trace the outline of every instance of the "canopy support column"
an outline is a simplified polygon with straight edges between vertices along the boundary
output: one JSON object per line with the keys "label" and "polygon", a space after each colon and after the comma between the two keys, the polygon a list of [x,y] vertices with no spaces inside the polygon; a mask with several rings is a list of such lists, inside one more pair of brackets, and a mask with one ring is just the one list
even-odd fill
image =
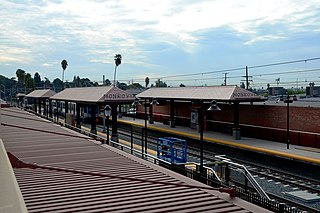
{"label": "canopy support column", "polygon": [[117,106],[119,105],[115,104],[111,106],[112,110],[112,129],[111,140],[117,142],[118,142],[118,138],[117,125]]}
{"label": "canopy support column", "polygon": [[91,128],[90,132],[93,134],[97,134],[96,123],[96,105],[92,105],[90,106],[91,108]]}
{"label": "canopy support column", "polygon": [[52,114],[52,101],[53,100],[49,99],[49,117],[52,118],[53,117]]}
{"label": "canopy support column", "polygon": [[37,113],[37,99],[36,98],[32,99],[34,100],[34,112]]}
{"label": "canopy support column", "polygon": [[238,101],[234,101],[234,121],[233,132],[233,136],[236,140],[240,140],[240,127],[239,122],[240,124],[239,119],[239,103]]}
{"label": "canopy support column", "polygon": [[80,117],[80,104],[78,103],[76,103],[76,127],[80,129],[81,128]]}
{"label": "canopy support column", "polygon": [[154,124],[153,107],[153,105],[151,104],[149,104],[149,124]]}
{"label": "canopy support column", "polygon": [[172,98],[170,101],[170,118],[169,123],[171,128],[174,128],[175,126],[175,122],[174,107],[174,101]]}
{"label": "canopy support column", "polygon": [[67,116],[69,109],[68,105],[68,101],[65,101],[65,121],[66,123]]}
{"label": "canopy support column", "polygon": [[41,114],[41,100],[42,99],[38,98],[38,104],[39,108],[38,109],[38,113]]}

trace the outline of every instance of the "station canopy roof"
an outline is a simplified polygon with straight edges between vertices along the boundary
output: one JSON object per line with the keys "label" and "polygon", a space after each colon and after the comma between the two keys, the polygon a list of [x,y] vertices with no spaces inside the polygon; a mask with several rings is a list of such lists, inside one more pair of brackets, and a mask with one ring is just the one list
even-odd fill
{"label": "station canopy roof", "polygon": [[205,87],[153,87],[137,95],[138,98],[147,99],[153,99],[151,98],[160,99],[186,100],[211,100],[232,102],[234,101],[245,102],[266,101],[263,97],[237,86],[209,86]]}
{"label": "station canopy roof", "polygon": [[35,90],[32,92],[26,95],[25,97],[34,98],[49,98],[54,95],[56,94],[56,92],[49,89],[44,89],[42,90]]}
{"label": "station canopy roof", "polygon": [[76,102],[81,103],[96,103],[115,102],[119,103],[124,102],[133,102],[135,98],[133,94],[131,94],[128,92],[117,87],[111,86],[104,86],[100,87],[87,87],[71,88],[67,88],[51,97],[51,99],[62,101]]}

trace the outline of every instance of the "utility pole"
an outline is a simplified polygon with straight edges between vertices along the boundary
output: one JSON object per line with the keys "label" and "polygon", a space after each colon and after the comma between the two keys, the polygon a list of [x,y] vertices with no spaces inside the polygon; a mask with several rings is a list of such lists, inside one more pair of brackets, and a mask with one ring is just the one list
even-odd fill
{"label": "utility pole", "polygon": [[227,77],[228,73],[224,73],[224,86],[228,85],[227,84]]}
{"label": "utility pole", "polygon": [[248,73],[248,68],[246,65],[246,75],[245,76],[241,76],[245,78],[245,80],[241,80],[246,82],[246,88],[248,91],[249,87],[249,81],[253,82],[252,81],[251,77],[252,79],[252,76],[249,76]]}

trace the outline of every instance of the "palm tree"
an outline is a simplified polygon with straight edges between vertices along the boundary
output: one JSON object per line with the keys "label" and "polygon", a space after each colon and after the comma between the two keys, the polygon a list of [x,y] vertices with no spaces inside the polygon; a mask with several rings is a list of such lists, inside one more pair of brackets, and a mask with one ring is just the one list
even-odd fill
{"label": "palm tree", "polygon": [[63,71],[62,78],[62,82],[64,82],[64,72],[68,65],[68,63],[64,58],[64,61],[63,59],[61,63]]}
{"label": "palm tree", "polygon": [[147,78],[146,76],[145,81],[146,89],[148,87],[150,80],[148,76]]}
{"label": "palm tree", "polygon": [[115,62],[115,66],[114,79],[114,86],[116,86],[116,70],[117,68],[121,63],[122,58],[121,54],[116,54],[114,57]]}

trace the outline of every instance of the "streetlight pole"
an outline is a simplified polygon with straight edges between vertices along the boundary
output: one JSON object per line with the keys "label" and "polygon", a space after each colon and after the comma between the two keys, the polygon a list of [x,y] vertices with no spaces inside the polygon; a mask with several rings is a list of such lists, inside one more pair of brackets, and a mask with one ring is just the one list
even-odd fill
{"label": "streetlight pole", "polygon": [[103,119],[103,128],[102,132],[105,133],[106,131],[106,117],[104,114]]}
{"label": "streetlight pole", "polygon": [[[152,99],[152,101],[149,100],[147,103],[147,99],[145,99],[143,104],[144,106],[145,111],[144,112],[144,119],[145,123],[144,128],[144,134],[142,134],[142,142],[141,146],[142,148],[141,153],[142,151],[142,158],[144,157],[144,153],[148,154],[147,153],[147,143],[148,145],[147,138],[147,122],[148,120],[147,107],[151,107],[151,105],[159,105],[159,104],[156,99]],[[136,107],[135,108],[135,110],[138,105],[141,105],[138,98],[135,98],[135,101],[131,104]]]}
{"label": "streetlight pole", "polygon": [[203,137],[204,125],[205,119],[204,121],[204,116],[206,111],[219,111],[221,110],[217,105],[216,101],[214,100],[211,102],[210,107],[206,110],[204,109],[204,105],[203,100],[200,100],[200,108],[198,120],[199,124],[200,140],[200,173],[202,174],[204,173],[203,160],[203,156],[204,142]]}
{"label": "streetlight pole", "polygon": [[48,120],[48,113],[49,115],[48,109],[49,105],[49,101],[47,98],[45,101],[46,113],[46,117]]}
{"label": "streetlight pole", "polygon": [[[111,114],[111,110],[112,110],[110,106],[108,105],[107,104],[104,108],[104,117],[106,118],[107,122],[107,142],[105,143],[109,144],[109,118]],[[105,118],[104,120],[104,132],[105,130]]]}
{"label": "streetlight pole", "polygon": [[144,134],[145,132],[144,141],[145,142],[144,145],[145,146],[144,150],[147,155],[147,122],[148,118],[147,111],[147,103],[146,99],[144,103],[145,111],[145,130]]}
{"label": "streetlight pole", "polygon": [[[136,113],[137,107],[138,105],[142,105],[141,104],[138,98],[136,97],[133,103],[132,102],[132,106],[136,107],[135,108],[135,113]],[[144,145],[143,147],[143,141],[144,140],[142,140],[141,141],[141,145],[142,151],[141,149],[142,157],[143,157],[144,150],[143,149]],[[143,139],[143,134],[142,133],[142,138]],[[135,114],[134,114],[135,117],[137,115]],[[145,126],[146,128],[146,124],[145,122]]]}
{"label": "streetlight pole", "polygon": [[292,101],[294,100],[290,99],[290,97],[288,93],[285,101],[284,99],[284,103],[287,103],[287,132],[286,136],[287,142],[287,149],[289,149],[290,140],[290,136],[289,123],[290,114],[289,111],[289,104],[294,102]]}
{"label": "streetlight pole", "polygon": [[203,146],[204,148],[203,134],[204,118],[203,119],[204,115],[203,100],[200,100],[200,104],[199,119],[199,124],[200,140],[200,172],[202,175],[204,171],[203,164]]}

